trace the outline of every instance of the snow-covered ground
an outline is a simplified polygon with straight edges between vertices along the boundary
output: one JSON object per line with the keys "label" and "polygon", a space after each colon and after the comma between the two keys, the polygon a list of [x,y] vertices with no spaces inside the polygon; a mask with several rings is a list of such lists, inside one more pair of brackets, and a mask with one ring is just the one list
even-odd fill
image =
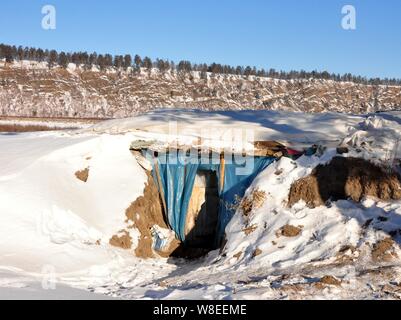
{"label": "snow-covered ground", "polygon": [[[394,112],[363,116],[336,114],[309,114],[262,111],[204,113],[167,110],[129,119],[107,121],[84,130],[12,134],[0,134],[0,298],[54,298],[193,299],[279,299],[326,298],[399,298],[401,290],[400,238],[401,220],[401,201],[386,202],[367,198],[360,203],[344,200],[312,209],[301,202],[289,209],[286,205],[291,184],[310,173],[319,164],[329,162],[336,153],[335,146],[348,141],[351,150],[348,156],[357,156],[385,163],[399,156],[396,151],[401,134],[401,114]],[[296,147],[306,146],[317,143],[329,146],[323,154],[302,157],[295,161],[288,158],[282,158],[270,166],[257,177],[247,192],[248,197],[256,190],[263,191],[267,197],[245,216],[239,210],[226,228],[227,243],[224,249],[210,252],[205,258],[191,261],[158,258],[142,259],[135,257],[132,250],[125,250],[110,246],[109,238],[127,227],[125,210],[143,191],[147,177],[129,150],[130,143],[139,139],[174,139],[184,143],[193,142],[206,127],[223,130],[221,134],[205,140],[204,145],[215,146],[231,128],[253,131],[254,140],[278,140]],[[394,233],[393,260],[382,263],[371,261],[372,245]],[[298,227],[300,233],[290,237],[279,235],[280,229],[287,225]],[[178,121],[176,136],[166,137],[172,121]],[[76,173],[87,169],[87,182],[77,179]],[[135,248],[138,231],[130,228]]]}

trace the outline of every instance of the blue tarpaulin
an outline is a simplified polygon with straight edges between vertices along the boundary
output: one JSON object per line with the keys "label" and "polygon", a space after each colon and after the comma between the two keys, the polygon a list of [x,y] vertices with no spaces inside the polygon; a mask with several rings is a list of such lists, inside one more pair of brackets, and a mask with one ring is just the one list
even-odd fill
{"label": "blue tarpaulin", "polygon": [[[152,163],[153,169],[153,176],[164,198],[165,208],[169,226],[174,230],[180,240],[185,242],[185,228],[186,216],[196,176],[198,170],[206,170],[215,171],[220,185],[221,181],[222,165],[220,161],[207,161],[203,158],[195,158],[179,152],[171,152],[164,154],[157,154],[157,156],[151,151],[144,150],[143,154]],[[224,235],[225,228],[235,212],[234,206],[237,200],[243,197],[244,193],[257,175],[276,159],[273,157],[262,157],[246,156],[239,159],[231,155],[230,157],[225,157],[224,166],[224,184],[219,190],[219,196],[220,200],[216,243],[219,243]]]}

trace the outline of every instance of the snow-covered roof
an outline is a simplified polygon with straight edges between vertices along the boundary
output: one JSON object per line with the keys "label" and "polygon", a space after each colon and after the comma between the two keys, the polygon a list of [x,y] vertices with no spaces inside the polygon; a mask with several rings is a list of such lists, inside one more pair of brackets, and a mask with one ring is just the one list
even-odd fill
{"label": "snow-covered roof", "polygon": [[230,133],[233,141],[240,135],[248,142],[261,141],[277,141],[285,145],[303,147],[318,143],[327,145],[336,146],[349,134],[349,129],[354,127],[363,122],[366,116],[360,115],[351,115],[336,113],[303,114],[296,112],[287,112],[266,110],[205,112],[196,110],[170,109],[163,109],[130,118],[110,120],[95,125],[87,130],[94,132],[101,133],[119,134],[129,132],[135,132],[154,139],[167,134],[172,138],[177,136],[186,137],[194,141],[200,138],[217,142],[230,140]]}

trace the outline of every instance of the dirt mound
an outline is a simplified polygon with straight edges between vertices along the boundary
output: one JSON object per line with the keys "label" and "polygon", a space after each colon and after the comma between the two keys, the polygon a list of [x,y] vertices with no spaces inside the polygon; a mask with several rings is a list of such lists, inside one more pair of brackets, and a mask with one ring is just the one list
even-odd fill
{"label": "dirt mound", "polygon": [[394,172],[389,172],[383,168],[363,159],[357,158],[334,157],[329,164],[317,166],[310,175],[293,183],[290,190],[288,204],[290,207],[301,200],[305,201],[308,207],[312,208],[323,205],[329,200],[334,201],[344,199],[351,199],[358,202],[363,198],[368,196],[383,200],[397,200],[401,199],[401,187],[400,178],[398,174]]}
{"label": "dirt mound", "polygon": [[76,178],[82,181],[83,182],[87,182],[89,175],[89,168],[85,168],[85,169],[75,172],[75,174]]}
{"label": "dirt mound", "polygon": [[[153,243],[151,231],[152,226],[157,225],[163,228],[169,228],[164,220],[164,216],[161,201],[159,201],[160,194],[154,181],[150,173],[147,171],[148,180],[144,190],[144,195],[137,198],[129,207],[126,211],[127,219],[133,222],[132,228],[133,227],[137,228],[140,232],[140,236],[137,248],[135,250],[136,256],[144,258],[154,257],[154,253],[152,247],[152,243]],[[157,253],[163,257],[168,256],[179,244],[178,240],[170,244],[170,247],[162,251]]]}

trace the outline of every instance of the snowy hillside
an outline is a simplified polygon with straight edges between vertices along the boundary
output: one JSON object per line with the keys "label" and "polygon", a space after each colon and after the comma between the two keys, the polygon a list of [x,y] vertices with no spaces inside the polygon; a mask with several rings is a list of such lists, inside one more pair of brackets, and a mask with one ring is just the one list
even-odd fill
{"label": "snowy hillside", "polygon": [[[29,297],[29,293],[45,298],[88,298],[115,297],[127,299],[251,299],[354,298],[400,298],[401,286],[401,194],[397,175],[398,143],[401,136],[401,115],[397,112],[362,115],[289,113],[273,111],[210,112],[166,110],[126,119],[106,121],[83,129],[36,133],[0,134],[0,297]],[[133,141],[177,141],[184,144],[196,142],[205,128],[253,130],[255,140],[276,140],[299,150],[314,144],[320,145],[316,153],[295,159],[282,157],[264,170],[253,182],[225,231],[226,241],[221,249],[209,252],[206,257],[194,261],[157,257],[146,259],[135,256],[142,234],[126,216],[127,208],[143,194],[148,177],[129,149]],[[313,179],[326,171],[337,157],[349,164],[346,183],[364,182],[360,167],[354,168],[358,161],[377,170],[381,178],[377,182],[372,175],[369,187],[363,188],[357,200],[353,194],[327,199],[321,203],[307,197],[314,194]],[[232,147],[235,141],[227,139],[221,134],[203,139],[203,145],[214,147],[220,143]],[[130,238],[130,245],[124,249],[111,245],[113,236],[119,239]],[[178,123],[173,136],[168,135],[172,120]],[[311,193],[296,193],[296,183],[304,183],[302,189]],[[320,180],[319,188],[328,187]],[[335,178],[341,173],[333,169]]]}
{"label": "snowy hillside", "polygon": [[56,67],[49,70],[46,64],[27,61],[22,61],[6,66],[0,63],[0,115],[17,116],[54,117],[115,118],[131,116],[165,106],[211,110],[227,110],[258,109],[315,112],[328,112],[365,113],[380,110],[394,110],[401,106],[401,87],[393,86],[371,86],[346,82],[336,82],[329,80],[281,80],[251,76],[226,75],[209,73],[206,78],[202,78],[199,72],[181,74],[169,71],[161,73],[156,69],[148,70],[142,69],[140,74],[112,69],[102,72],[95,70],[83,70],[71,64],[67,70]]}

